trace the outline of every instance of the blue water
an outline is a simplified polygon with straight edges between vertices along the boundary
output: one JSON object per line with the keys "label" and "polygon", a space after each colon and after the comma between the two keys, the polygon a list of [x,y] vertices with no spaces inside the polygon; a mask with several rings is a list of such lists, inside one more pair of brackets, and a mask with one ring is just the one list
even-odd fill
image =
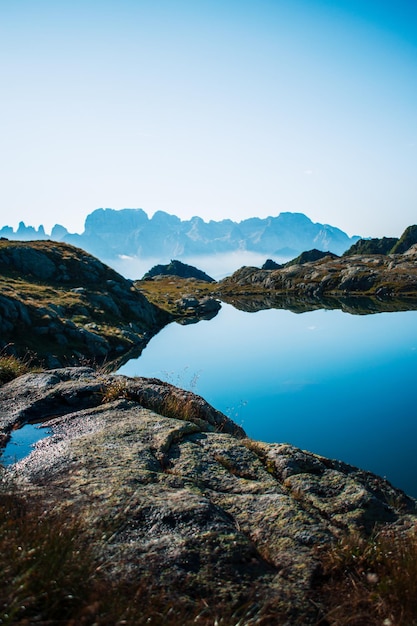
{"label": "blue water", "polygon": [[352,315],[336,310],[322,310],[300,314],[274,309],[247,314],[223,303],[220,314],[210,321],[187,326],[171,324],[154,337],[139,359],[129,362],[119,371],[129,375],[154,376],[195,392],[243,426],[249,437],[269,442],[286,442],[325,456],[339,459],[386,477],[396,486],[417,498],[417,311],[369,315]]}
{"label": "blue water", "polygon": [[48,436],[51,432],[50,430],[44,427],[43,428],[38,425],[28,424],[19,429],[12,432],[11,436],[6,446],[3,450],[0,450],[0,462],[3,466],[7,466],[17,462],[29,455],[32,452],[34,444],[38,441]]}

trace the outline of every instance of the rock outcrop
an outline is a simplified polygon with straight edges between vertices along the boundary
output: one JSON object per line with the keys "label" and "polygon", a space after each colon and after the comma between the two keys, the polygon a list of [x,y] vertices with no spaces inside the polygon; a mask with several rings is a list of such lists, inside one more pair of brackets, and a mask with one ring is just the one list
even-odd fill
{"label": "rock outcrop", "polygon": [[261,269],[270,270],[276,269],[280,269],[282,266],[282,264],[277,263],[271,259],[267,259],[263,265],[262,265]]}
{"label": "rock outcrop", "polygon": [[220,302],[216,299],[208,296],[198,297],[192,294],[188,295],[187,294],[174,301],[176,315],[177,314],[179,316],[178,323],[184,324],[195,323],[201,320],[209,320],[216,316],[221,308]]}
{"label": "rock outcrop", "polygon": [[300,298],[309,297],[321,298],[325,296],[377,296],[381,298],[404,297],[417,298],[417,244],[402,254],[378,255],[357,255],[338,257],[334,255],[327,255],[315,261],[291,263],[284,267],[273,270],[260,269],[253,267],[243,267],[227,278],[218,283],[218,293],[226,296],[267,291],[289,295],[293,294]]}
{"label": "rock outcrop", "polygon": [[15,242],[2,240],[0,244],[0,347],[21,356],[29,354],[38,362],[51,366],[80,363],[88,361],[98,363],[122,360],[130,355],[138,356],[151,337],[163,327],[171,318],[168,314],[149,302],[134,284],[84,251],[66,244],[47,241]]}
{"label": "rock outcrop", "polygon": [[366,239],[360,239],[351,246],[344,254],[345,256],[358,255],[381,254],[400,254],[405,252],[412,246],[417,243],[417,225],[411,225],[406,228],[400,238],[387,237]]}
{"label": "rock outcrop", "polygon": [[208,282],[210,283],[215,282],[214,279],[201,270],[177,260],[171,260],[170,264],[162,265],[160,264],[153,267],[142,277],[142,280],[148,280],[160,276],[174,276],[187,279],[192,277],[198,281]]}
{"label": "rock outcrop", "polygon": [[[338,256],[329,252],[324,252],[320,250],[316,249],[312,249],[301,253],[299,256],[285,263],[284,267],[288,267],[294,265],[301,265],[306,263],[313,262],[320,260],[326,257],[333,258],[334,260]],[[263,267],[263,269],[280,269],[270,267],[268,268]]]}
{"label": "rock outcrop", "polygon": [[51,436],[37,443],[33,453],[3,472],[53,507],[75,514],[90,536],[100,570],[110,577],[132,581],[151,575],[155,585],[179,588],[184,596],[210,598],[210,602],[235,602],[255,594],[258,608],[269,602],[280,607],[283,624],[318,624],[319,601],[309,602],[318,570],[317,547],[327,545],[354,530],[364,537],[378,525],[386,526],[415,524],[416,502],[381,478],[348,465],[294,448],[287,444],[265,444],[248,439],[242,429],[197,396],[154,379],[132,379],[115,375],[102,375],[89,368],[69,368],[24,375],[0,388],[0,426],[4,441],[12,429],[30,422],[41,422],[53,431]]}

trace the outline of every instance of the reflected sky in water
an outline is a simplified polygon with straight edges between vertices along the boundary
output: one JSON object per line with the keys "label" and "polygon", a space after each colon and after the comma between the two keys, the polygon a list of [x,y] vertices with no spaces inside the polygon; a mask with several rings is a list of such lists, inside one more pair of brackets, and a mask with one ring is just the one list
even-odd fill
{"label": "reflected sky in water", "polygon": [[17,462],[29,455],[33,450],[35,443],[48,436],[51,434],[51,430],[38,424],[27,424],[22,427],[12,432],[9,440],[6,446],[3,450],[0,450],[0,461],[3,466],[7,466]]}
{"label": "reflected sky in water", "polygon": [[211,321],[185,326],[172,323],[152,339],[140,358],[125,365],[119,372],[131,375],[154,376],[194,391],[243,426],[250,437],[270,442],[286,442],[331,458],[336,458],[387,477],[394,484],[417,498],[417,457],[416,453],[417,429],[417,311],[368,315],[350,315],[337,310],[322,310],[300,314],[275,309],[251,313],[241,312],[224,303],[219,315]]}

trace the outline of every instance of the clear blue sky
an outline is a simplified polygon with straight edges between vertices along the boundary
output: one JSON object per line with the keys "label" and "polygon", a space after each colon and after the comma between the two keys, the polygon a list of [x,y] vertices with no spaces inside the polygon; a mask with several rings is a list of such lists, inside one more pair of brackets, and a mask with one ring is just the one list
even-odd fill
{"label": "clear blue sky", "polygon": [[35,226],[43,224],[48,231],[55,222],[81,232],[86,215],[98,207],[141,207],[151,215],[159,209],[187,218],[197,214],[206,219],[263,217],[285,211],[302,211],[314,221],[335,224],[349,233],[367,236],[399,235],[406,226],[417,221],[417,2],[413,0],[96,0],[0,0],[0,183],[0,225],[16,225],[21,220]]}

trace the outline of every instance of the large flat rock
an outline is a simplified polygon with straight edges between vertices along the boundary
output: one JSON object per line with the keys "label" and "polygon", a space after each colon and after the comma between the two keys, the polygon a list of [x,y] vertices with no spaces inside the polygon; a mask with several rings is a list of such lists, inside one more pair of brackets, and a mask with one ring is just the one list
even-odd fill
{"label": "large flat rock", "polygon": [[76,514],[90,536],[102,571],[109,576],[132,581],[150,575],[163,586],[178,586],[189,597],[236,598],[256,591],[261,602],[279,602],[291,623],[315,624],[316,608],[309,598],[318,569],[317,549],[354,530],[366,536],[376,525],[411,524],[415,520],[416,502],[384,480],[360,469],[282,444],[266,444],[248,439],[242,429],[194,394],[154,379],[130,379],[122,376],[101,374],[89,368],[67,368],[22,376],[0,388],[0,427],[5,441],[12,429],[30,422],[46,422],[53,434],[37,443],[32,454],[2,472],[44,499],[46,505]]}

